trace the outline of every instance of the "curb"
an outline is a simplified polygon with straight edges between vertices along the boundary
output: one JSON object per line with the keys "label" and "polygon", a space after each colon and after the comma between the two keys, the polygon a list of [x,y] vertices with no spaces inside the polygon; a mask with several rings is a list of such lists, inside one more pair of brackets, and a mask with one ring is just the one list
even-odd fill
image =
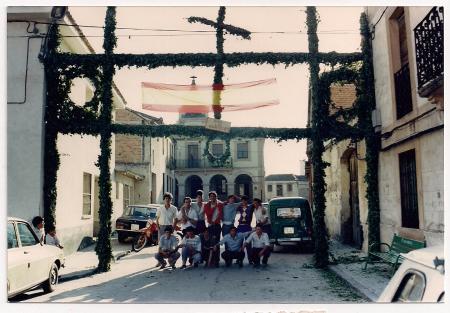
{"label": "curb", "polygon": [[377,302],[378,298],[378,295],[374,293],[371,289],[366,286],[365,286],[359,282],[346,272],[346,271],[341,265],[337,264],[338,265],[329,265],[328,268],[335,274],[346,281],[354,288],[373,302]]}
{"label": "curb", "polygon": [[[90,269],[88,269],[77,272],[77,274],[71,274],[69,273],[64,275],[60,275],[58,282],[66,282],[79,279],[88,277],[93,275],[96,274],[96,268]],[[113,260],[112,260],[114,263],[120,259],[121,258],[127,255],[131,252],[131,250],[127,250],[127,251],[120,252],[115,255],[113,255]]]}

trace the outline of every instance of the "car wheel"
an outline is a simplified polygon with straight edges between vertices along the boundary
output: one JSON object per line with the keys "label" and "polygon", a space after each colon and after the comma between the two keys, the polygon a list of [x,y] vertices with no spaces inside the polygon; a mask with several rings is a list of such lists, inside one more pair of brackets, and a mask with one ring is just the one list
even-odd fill
{"label": "car wheel", "polygon": [[51,267],[49,272],[49,276],[47,280],[43,283],[42,287],[43,287],[45,293],[49,293],[54,291],[56,286],[58,282],[58,267],[54,262]]}
{"label": "car wheel", "polygon": [[147,238],[145,234],[142,234],[137,236],[133,239],[132,248],[133,251],[138,252],[140,251],[146,246],[147,242]]}
{"label": "car wheel", "polygon": [[120,243],[124,243],[128,236],[126,234],[119,232],[118,233],[118,242]]}

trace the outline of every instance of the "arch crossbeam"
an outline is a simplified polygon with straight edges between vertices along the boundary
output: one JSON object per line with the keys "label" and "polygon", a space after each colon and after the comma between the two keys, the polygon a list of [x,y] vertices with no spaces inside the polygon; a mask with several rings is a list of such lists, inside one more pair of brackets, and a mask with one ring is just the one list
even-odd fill
{"label": "arch crossbeam", "polygon": [[[186,53],[164,54],[130,54],[114,53],[107,56],[104,54],[99,54],[81,55],[69,53],[56,53],[53,58],[51,65],[60,68],[65,68],[69,66],[85,66],[88,64],[101,64],[106,60],[119,68],[128,67],[145,67],[149,69],[154,69],[160,67],[176,67],[180,66],[199,67],[215,67],[217,54],[213,53]],[[235,52],[235,53],[223,53],[223,64],[232,67],[252,64],[261,65],[265,64],[272,65],[282,64],[289,66],[308,63],[310,59],[310,53],[306,52],[279,53],[275,52]],[[330,65],[343,64],[348,64],[363,60],[363,56],[360,52],[350,53],[324,52],[319,52],[317,55],[317,61],[322,64]]]}

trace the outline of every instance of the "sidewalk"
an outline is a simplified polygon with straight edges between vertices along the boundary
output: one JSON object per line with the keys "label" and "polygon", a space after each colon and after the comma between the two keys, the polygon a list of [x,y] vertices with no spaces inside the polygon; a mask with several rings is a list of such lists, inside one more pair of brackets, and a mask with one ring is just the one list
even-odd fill
{"label": "sidewalk", "polygon": [[346,281],[353,287],[363,294],[372,301],[376,302],[391,278],[390,273],[391,267],[387,264],[380,263],[368,265],[367,270],[363,270],[364,261],[367,254],[354,248],[333,240],[330,243],[330,251],[331,253],[337,261],[337,265],[330,265],[329,269]]}
{"label": "sidewalk", "polygon": [[[95,243],[87,247],[70,255],[66,256],[65,263],[65,267],[60,269],[60,273],[59,282],[63,282],[81,278],[86,277],[92,275],[98,264],[98,257],[95,251],[96,242]],[[131,248],[131,242],[124,243],[122,244],[118,242],[117,237],[112,237],[111,240],[112,250],[114,261],[116,261],[130,252]]]}

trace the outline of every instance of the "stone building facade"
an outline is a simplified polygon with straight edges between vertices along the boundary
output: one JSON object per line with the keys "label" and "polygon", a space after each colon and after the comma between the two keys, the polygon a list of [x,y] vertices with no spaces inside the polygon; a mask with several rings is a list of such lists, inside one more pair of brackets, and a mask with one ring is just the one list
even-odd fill
{"label": "stone building facade", "polygon": [[378,23],[374,26],[373,57],[376,99],[377,109],[381,118],[381,145],[379,175],[379,188],[381,219],[381,241],[389,242],[395,232],[414,238],[425,239],[428,246],[443,244],[444,226],[444,127],[443,70],[443,7],[422,7],[367,7],[366,11],[371,25]]}
{"label": "stone building facade", "polygon": [[[207,193],[212,190],[217,191],[219,199],[225,200],[228,194],[246,195],[252,198],[256,197],[264,199],[264,178],[265,174],[264,165],[264,139],[251,139],[239,138],[230,140],[230,157],[224,162],[219,164],[209,161],[205,154],[206,143],[211,153],[216,156],[220,156],[225,153],[227,143],[222,140],[212,140],[209,144],[206,138],[190,138],[174,137],[175,143],[175,175],[177,179],[178,199],[181,204],[183,196],[188,196],[195,197],[195,190],[202,189],[205,193],[205,198],[207,197]],[[179,123],[184,125],[205,126],[206,115],[198,114],[180,114]]]}

